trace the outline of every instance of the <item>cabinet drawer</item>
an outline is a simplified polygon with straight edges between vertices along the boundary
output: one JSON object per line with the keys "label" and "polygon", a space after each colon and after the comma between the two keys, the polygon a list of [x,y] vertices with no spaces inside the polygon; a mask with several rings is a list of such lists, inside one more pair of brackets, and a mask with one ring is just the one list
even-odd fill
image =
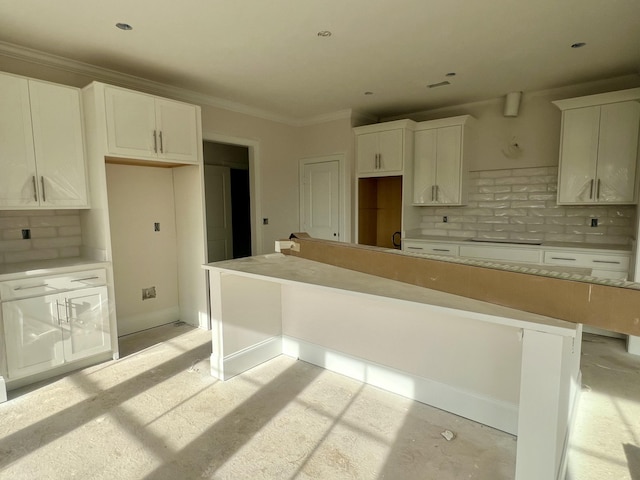
{"label": "cabinet drawer", "polygon": [[3,301],[55,293],[59,291],[72,290],[102,285],[106,284],[106,271],[103,269],[96,269],[64,274],[64,275],[34,277],[7,281],[0,283],[0,297]]}
{"label": "cabinet drawer", "polygon": [[432,243],[413,241],[403,241],[403,250],[410,253],[416,253],[440,255],[458,256],[459,250],[459,246],[445,243]]}
{"label": "cabinet drawer", "polygon": [[460,256],[472,258],[523,263],[540,263],[540,250],[534,249],[511,248],[502,246],[498,247],[492,246],[465,245],[460,247]]}
{"label": "cabinet drawer", "polygon": [[567,265],[613,271],[622,271],[627,272],[629,268],[630,258],[628,255],[596,254],[567,252],[559,251],[546,251],[544,254],[544,263],[555,265]]}

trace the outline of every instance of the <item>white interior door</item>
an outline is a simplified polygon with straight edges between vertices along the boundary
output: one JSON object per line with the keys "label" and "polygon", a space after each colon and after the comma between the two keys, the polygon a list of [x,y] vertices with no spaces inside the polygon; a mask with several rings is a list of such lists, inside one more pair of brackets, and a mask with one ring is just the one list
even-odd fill
{"label": "white interior door", "polygon": [[301,167],[300,183],[301,201],[300,209],[301,215],[301,230],[308,233],[314,238],[330,240],[340,240],[340,164],[338,160],[331,160],[312,163],[302,162]]}
{"label": "white interior door", "polygon": [[207,233],[207,240],[208,262],[214,262],[233,258],[233,239],[231,218],[231,196],[230,167],[205,165],[204,171],[205,181],[205,194]]}

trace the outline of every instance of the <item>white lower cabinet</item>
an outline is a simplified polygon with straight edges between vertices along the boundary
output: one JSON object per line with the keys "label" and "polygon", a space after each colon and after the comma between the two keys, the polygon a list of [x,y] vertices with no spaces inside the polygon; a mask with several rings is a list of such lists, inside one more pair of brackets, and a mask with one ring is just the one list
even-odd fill
{"label": "white lower cabinet", "polygon": [[107,286],[102,286],[73,291],[62,294],[48,295],[3,302],[2,309],[7,357],[8,377],[14,379],[45,371],[56,366],[110,350],[111,344],[109,322]]}
{"label": "white lower cabinet", "polygon": [[41,373],[98,354],[103,354],[112,350],[108,288],[105,284],[106,274],[104,270],[89,270],[65,275],[36,277],[0,282],[2,325],[4,333],[5,372],[9,381]]}

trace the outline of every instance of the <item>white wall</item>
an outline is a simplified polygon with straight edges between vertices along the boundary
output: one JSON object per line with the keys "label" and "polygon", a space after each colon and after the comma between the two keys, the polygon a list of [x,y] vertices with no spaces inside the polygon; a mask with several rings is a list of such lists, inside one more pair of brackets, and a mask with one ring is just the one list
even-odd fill
{"label": "white wall", "polygon": [[[119,336],[146,328],[179,320],[177,245],[174,194],[172,169],[106,164],[113,260],[114,277]],[[155,299],[142,300],[142,288],[156,286],[157,295]],[[160,222],[160,232],[154,232],[154,222]]]}

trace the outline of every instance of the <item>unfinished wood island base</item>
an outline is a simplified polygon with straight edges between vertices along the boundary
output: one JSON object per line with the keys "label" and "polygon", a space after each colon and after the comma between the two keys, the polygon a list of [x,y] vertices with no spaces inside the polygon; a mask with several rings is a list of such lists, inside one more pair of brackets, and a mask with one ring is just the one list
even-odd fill
{"label": "unfinished wood island base", "polygon": [[296,257],[278,253],[205,265],[209,275],[212,325],[211,373],[224,381],[282,353],[504,431],[517,436],[516,480],[563,479],[566,471],[566,450],[581,387],[579,366],[582,330],[581,325]]}

